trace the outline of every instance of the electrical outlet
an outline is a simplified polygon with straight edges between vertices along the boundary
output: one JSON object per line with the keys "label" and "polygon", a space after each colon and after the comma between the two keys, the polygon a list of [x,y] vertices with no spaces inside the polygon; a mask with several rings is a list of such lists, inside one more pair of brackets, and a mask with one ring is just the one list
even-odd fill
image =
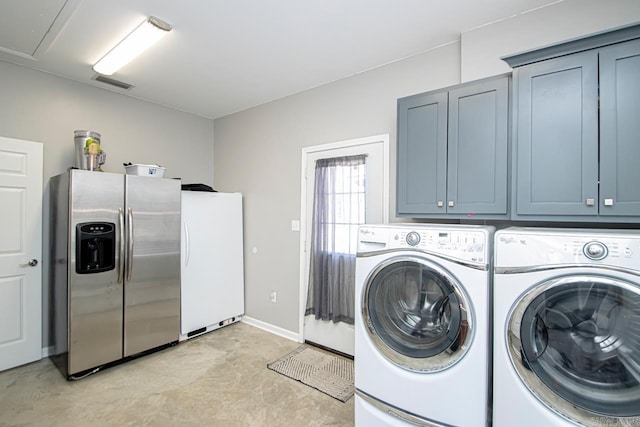
{"label": "electrical outlet", "polygon": [[272,290],[270,294],[270,300],[272,303],[276,303],[277,300],[277,296],[276,291]]}

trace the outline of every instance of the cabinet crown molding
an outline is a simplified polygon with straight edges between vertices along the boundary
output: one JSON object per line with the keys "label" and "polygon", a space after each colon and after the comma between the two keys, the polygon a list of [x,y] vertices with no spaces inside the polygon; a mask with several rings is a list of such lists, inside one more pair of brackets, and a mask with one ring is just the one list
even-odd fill
{"label": "cabinet crown molding", "polygon": [[640,23],[633,24],[599,32],[575,38],[562,42],[501,57],[510,67],[515,68],[533,63],[542,61],[587,50],[594,49],[631,40],[640,38]]}

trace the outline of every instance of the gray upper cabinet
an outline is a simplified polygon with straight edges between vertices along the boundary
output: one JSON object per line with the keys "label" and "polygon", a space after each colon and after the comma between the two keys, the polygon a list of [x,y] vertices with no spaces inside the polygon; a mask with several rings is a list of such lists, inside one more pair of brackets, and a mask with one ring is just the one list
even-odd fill
{"label": "gray upper cabinet", "polygon": [[514,118],[512,204],[512,218],[523,220],[610,222],[640,222],[640,169],[636,164],[640,156],[640,35],[640,26],[636,25],[505,58],[513,68]]}
{"label": "gray upper cabinet", "polygon": [[600,193],[599,214],[606,216],[640,216],[640,130],[640,40],[600,49]]}
{"label": "gray upper cabinet", "polygon": [[514,70],[515,105],[517,110],[515,159],[516,181],[515,189],[516,213],[520,215],[597,215],[598,179],[598,64],[596,51],[590,51],[537,63]]}
{"label": "gray upper cabinet", "polygon": [[398,182],[397,193],[397,207],[398,213],[407,214],[434,214],[445,211],[443,205],[446,193],[447,125],[447,92],[418,95],[398,100],[398,133],[397,178]]}
{"label": "gray upper cabinet", "polygon": [[485,81],[449,90],[447,182],[447,212],[451,214],[507,214],[507,174],[509,77],[503,77],[493,80]]}
{"label": "gray upper cabinet", "polygon": [[506,217],[508,213],[507,190],[508,182],[507,163],[508,143],[509,91],[510,77],[507,75],[461,85],[439,91],[416,95],[398,100],[397,210],[398,216],[421,218],[465,217],[490,218]]}

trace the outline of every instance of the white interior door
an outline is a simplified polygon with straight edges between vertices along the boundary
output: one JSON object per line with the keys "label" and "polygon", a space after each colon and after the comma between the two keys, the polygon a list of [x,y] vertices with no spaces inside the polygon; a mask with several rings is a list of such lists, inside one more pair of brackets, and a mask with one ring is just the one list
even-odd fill
{"label": "white interior door", "polygon": [[313,205],[315,162],[320,159],[363,154],[367,155],[366,164],[366,193],[365,197],[366,223],[388,223],[389,165],[389,153],[388,140],[388,134],[311,147],[304,149],[302,155],[302,168],[301,227],[301,286],[300,295],[301,323],[300,328],[303,339],[350,355],[354,355],[354,326],[346,323],[317,320],[314,315],[305,316],[305,312],[308,288]]}
{"label": "white interior door", "polygon": [[2,211],[0,228],[0,371],[40,359],[42,355],[42,304],[41,300],[42,288],[42,184],[43,144],[0,137],[0,204]]}

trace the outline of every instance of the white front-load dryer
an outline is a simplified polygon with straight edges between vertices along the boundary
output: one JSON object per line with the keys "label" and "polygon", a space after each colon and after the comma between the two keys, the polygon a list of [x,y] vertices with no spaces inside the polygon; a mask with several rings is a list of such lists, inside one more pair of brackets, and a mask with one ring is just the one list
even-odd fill
{"label": "white front-load dryer", "polygon": [[495,233],[494,284],[494,298],[493,427],[507,427],[640,426],[640,231],[510,228]]}
{"label": "white front-load dryer", "polygon": [[359,228],[356,270],[355,366],[356,403],[355,424],[362,427],[411,425],[472,427],[488,425],[490,339],[490,259],[493,229],[489,227],[452,225],[397,224],[393,225],[366,225]]}

